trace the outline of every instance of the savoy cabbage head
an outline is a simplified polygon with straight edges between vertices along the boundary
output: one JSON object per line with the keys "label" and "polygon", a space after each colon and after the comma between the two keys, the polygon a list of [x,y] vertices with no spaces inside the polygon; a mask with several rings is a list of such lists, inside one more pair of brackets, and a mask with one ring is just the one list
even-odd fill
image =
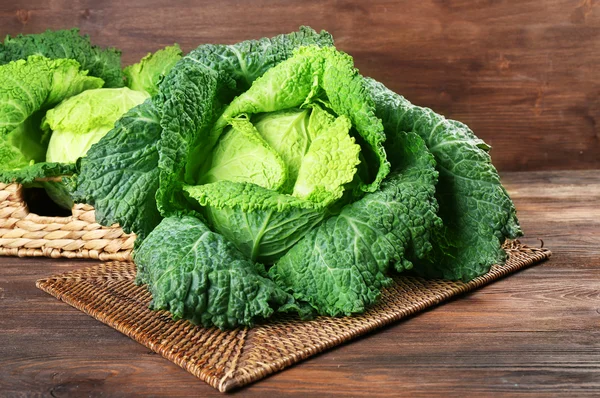
{"label": "savoy cabbage head", "polygon": [[[88,36],[80,36],[78,30],[47,31],[40,34],[9,36],[0,45],[0,182],[19,182],[28,187],[44,187],[49,195],[58,205],[68,209],[72,207],[73,201],[67,184],[55,179],[62,176],[67,178],[78,171],[77,159],[85,156],[88,150],[111,130],[124,113],[156,92],[158,82],[181,57],[181,51],[176,45],[149,55],[136,64],[121,71],[120,62],[120,52],[112,48],[104,49],[92,45]],[[124,87],[124,71],[128,78],[127,84],[130,88]]]}
{"label": "savoy cabbage head", "polygon": [[73,60],[53,60],[40,56],[34,55],[25,60],[19,60],[0,66],[0,163],[3,169],[10,170],[21,169],[32,163],[44,161],[46,152],[47,142],[40,127],[45,112],[63,100],[88,89],[100,88],[103,84],[103,80],[99,78],[88,76],[87,72],[81,70],[78,62]]}

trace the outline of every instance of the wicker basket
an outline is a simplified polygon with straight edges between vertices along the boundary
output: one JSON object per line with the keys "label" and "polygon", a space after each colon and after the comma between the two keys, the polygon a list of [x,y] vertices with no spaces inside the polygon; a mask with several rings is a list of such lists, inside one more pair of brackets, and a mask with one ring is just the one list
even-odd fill
{"label": "wicker basket", "polygon": [[135,238],[134,234],[126,234],[117,224],[110,227],[104,227],[95,222],[95,216],[93,207],[83,204],[75,204],[72,210],[72,215],[65,217],[52,217],[40,216],[30,212],[24,198],[22,184],[0,184],[0,255],[31,257],[43,256],[55,258],[63,257],[68,258],[82,258],[123,261],[130,260]]}

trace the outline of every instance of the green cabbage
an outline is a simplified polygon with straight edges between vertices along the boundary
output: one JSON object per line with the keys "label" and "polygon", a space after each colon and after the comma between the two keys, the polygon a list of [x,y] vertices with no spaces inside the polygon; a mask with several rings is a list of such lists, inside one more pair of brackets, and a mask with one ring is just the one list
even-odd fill
{"label": "green cabbage", "polygon": [[32,163],[44,161],[47,143],[43,136],[40,126],[41,121],[46,111],[64,99],[70,97],[88,89],[101,87],[103,83],[101,79],[87,76],[86,72],[81,71],[79,64],[73,60],[53,60],[40,56],[32,56],[25,60],[19,60],[0,66],[0,170],[10,170],[21,169]]}
{"label": "green cabbage", "polygon": [[[85,156],[90,147],[98,142],[106,135],[113,137],[121,131],[122,122],[115,124],[128,110],[144,101],[152,93],[156,93],[158,82],[182,56],[178,46],[169,47],[144,57],[140,62],[125,69],[130,88],[103,88],[103,79],[87,76],[88,72],[80,70],[85,66],[91,76],[100,76],[105,79],[107,87],[122,87],[124,75],[120,68],[120,52],[114,49],[101,49],[90,44],[89,37],[79,35],[77,29],[68,31],[47,31],[41,34],[7,37],[4,44],[0,44],[0,64],[9,63],[0,67],[0,133],[0,181],[8,183],[14,181],[22,183],[27,187],[44,187],[54,201],[63,207],[70,208],[73,202],[73,185],[57,181],[47,181],[49,177],[70,176],[79,172],[78,159]],[[111,215],[101,210],[96,212],[100,220],[109,220]],[[153,220],[151,209],[147,212],[149,219]],[[141,225],[145,221],[135,221]]]}
{"label": "green cabbage", "polygon": [[143,63],[128,70],[130,88],[142,80],[157,88],[150,99],[128,111],[102,139],[81,159],[79,173],[73,181],[73,198],[95,206],[98,221],[106,226],[116,222],[138,235],[134,257],[138,267],[138,283],[147,285],[153,297],[152,308],[170,310],[174,317],[223,328],[250,325],[277,312],[292,311],[299,314],[348,315],[362,312],[378,299],[392,272],[411,272],[425,276],[467,281],[488,271],[491,265],[504,260],[503,241],[521,235],[514,207],[488,157],[489,147],[462,123],[446,119],[428,109],[417,107],[373,80],[360,76],[350,56],[334,49],[331,35],[304,27],[297,32],[268,39],[251,40],[231,45],[202,45],[179,60],[177,54],[164,64],[175,63],[168,72],[159,68],[164,63],[156,57],[157,73],[137,78],[133,74],[144,70]]}

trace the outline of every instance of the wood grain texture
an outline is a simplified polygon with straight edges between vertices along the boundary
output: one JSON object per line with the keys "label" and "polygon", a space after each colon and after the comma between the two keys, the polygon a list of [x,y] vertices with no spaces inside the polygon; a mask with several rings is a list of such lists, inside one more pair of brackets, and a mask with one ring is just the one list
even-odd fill
{"label": "wood grain texture", "polygon": [[79,0],[74,2],[63,0],[0,0],[0,35],[41,32],[47,28],[57,29],[78,26],[98,44],[122,48],[124,64],[134,63],[148,52],[177,41],[187,52],[201,43],[229,43],[292,31],[302,24],[330,31],[334,36],[338,47],[354,56],[356,64],[363,74],[374,77],[417,104],[427,106],[447,116],[465,122],[482,138],[493,146],[492,156],[499,170],[543,170],[600,168],[600,75],[597,71],[600,64],[600,7],[596,0],[498,0],[350,1],[321,0],[295,1],[256,0],[251,2],[236,0],[214,1],[116,0]]}
{"label": "wood grain texture", "polygon": [[[501,393],[514,395],[597,396],[600,392],[600,221],[598,210],[600,199],[600,170],[564,172],[504,173],[503,179],[516,204],[526,236],[522,242],[539,246],[538,237],[553,251],[553,257],[543,264],[520,272],[473,293],[318,356],[239,391],[242,396],[411,396],[452,393],[457,396],[470,394],[487,395]],[[80,268],[86,264],[67,260],[0,258],[0,329],[2,337],[0,348],[0,396],[217,396],[222,395],[189,374],[121,334],[35,288],[35,281],[41,277]]]}

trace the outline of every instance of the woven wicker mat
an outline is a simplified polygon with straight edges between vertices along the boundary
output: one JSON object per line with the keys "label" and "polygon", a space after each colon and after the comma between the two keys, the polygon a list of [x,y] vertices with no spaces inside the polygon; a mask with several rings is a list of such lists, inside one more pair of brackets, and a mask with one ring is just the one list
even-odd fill
{"label": "woven wicker mat", "polygon": [[39,280],[36,284],[39,288],[116,329],[163,356],[219,390],[225,392],[260,379],[315,354],[441,302],[453,296],[478,288],[515,271],[548,258],[551,253],[545,249],[530,248],[514,241],[504,245],[510,257],[504,266],[493,266],[489,273],[468,283],[433,280],[402,276],[395,277],[395,284],[385,290],[379,303],[361,316],[338,318],[320,317],[311,321],[301,321],[291,316],[281,317],[250,329],[224,331],[214,328],[207,329],[195,326],[186,321],[173,321],[166,311],[151,311],[147,307],[151,297],[145,288],[134,285],[135,267],[132,263],[112,262]]}

